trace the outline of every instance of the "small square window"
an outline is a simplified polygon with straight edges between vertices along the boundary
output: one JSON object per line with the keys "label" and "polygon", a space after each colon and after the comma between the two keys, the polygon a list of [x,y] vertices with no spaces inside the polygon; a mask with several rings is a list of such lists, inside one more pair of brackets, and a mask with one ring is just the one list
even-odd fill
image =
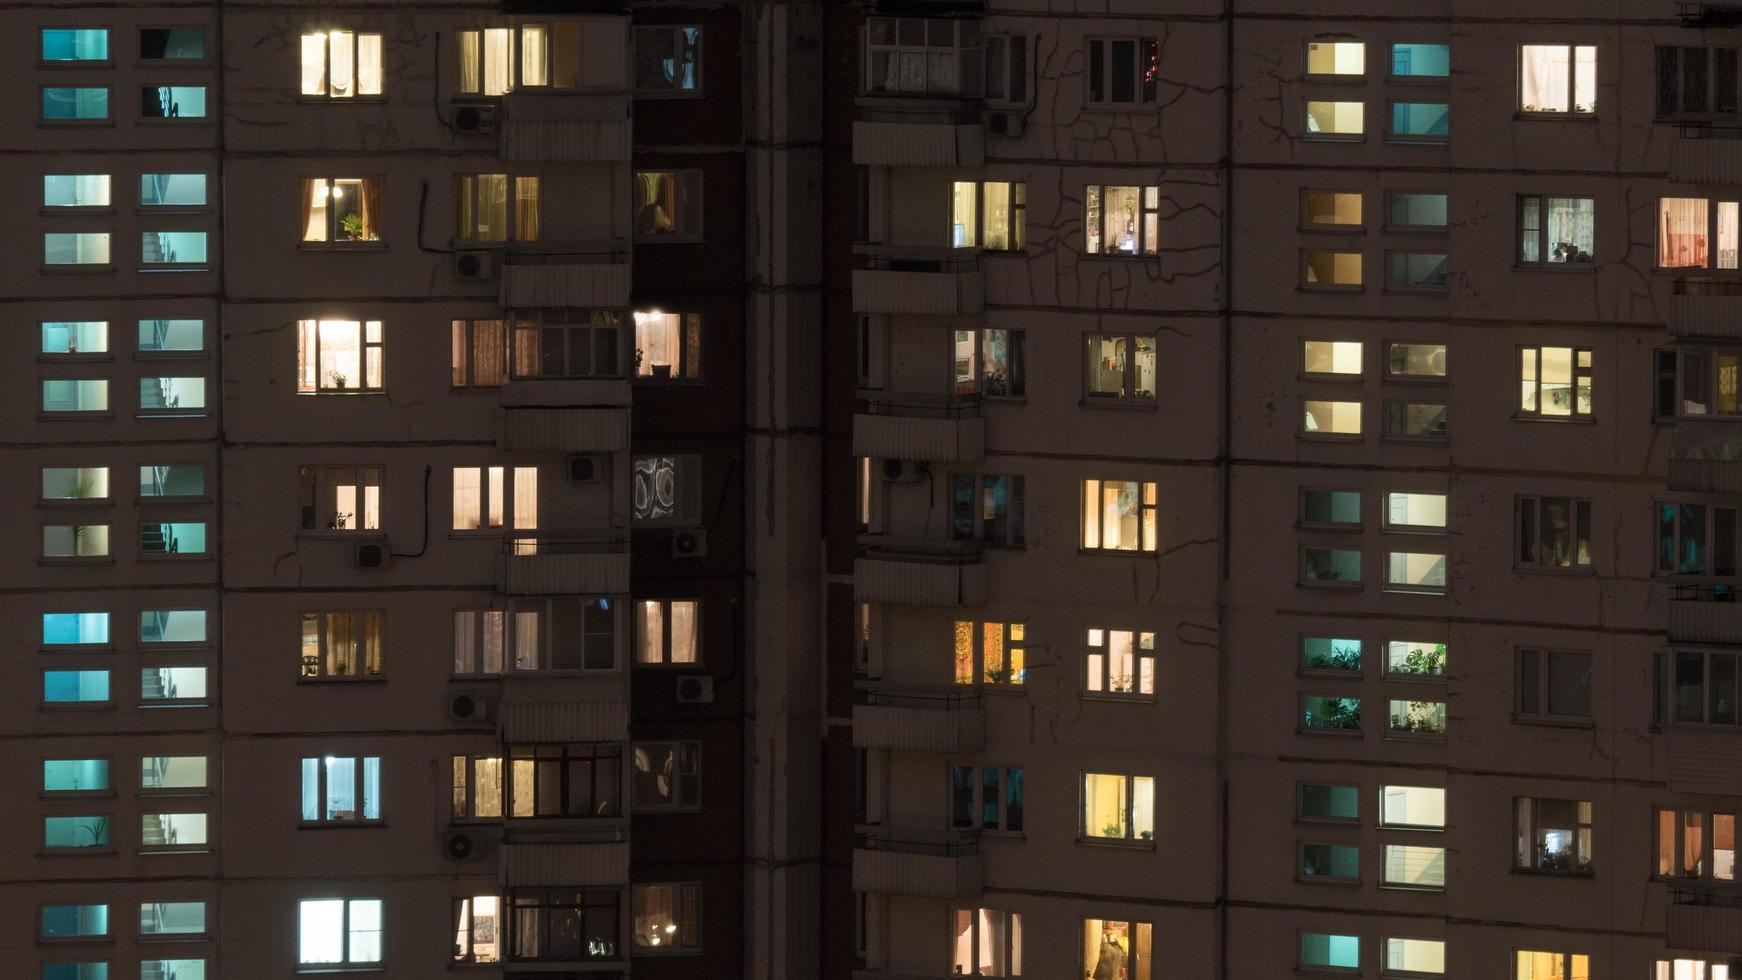
{"label": "small square window", "polygon": [[700,171],[635,171],[632,200],[635,217],[634,236],[638,242],[687,241],[701,241],[703,237],[703,178]]}
{"label": "small square window", "polygon": [[1520,648],[1516,654],[1516,709],[1520,720],[1589,722],[1591,716],[1591,689],[1592,657],[1590,652]]}
{"label": "small square window", "polygon": [[1356,846],[1319,843],[1301,843],[1300,848],[1299,877],[1303,882],[1327,882],[1354,883],[1360,880],[1360,850]]}
{"label": "small square window", "polygon": [[1088,104],[1093,105],[1143,105],[1157,103],[1161,41],[1155,38],[1097,38],[1087,41]]}
{"label": "small square window", "polygon": [[1359,823],[1359,787],[1352,785],[1302,783],[1297,785],[1297,816],[1303,822],[1322,822]]}
{"label": "small square window", "polygon": [[635,884],[631,886],[632,928],[632,949],[638,955],[683,953],[699,953],[702,948],[702,929],[701,916],[702,886],[696,883],[668,883],[664,884]]}

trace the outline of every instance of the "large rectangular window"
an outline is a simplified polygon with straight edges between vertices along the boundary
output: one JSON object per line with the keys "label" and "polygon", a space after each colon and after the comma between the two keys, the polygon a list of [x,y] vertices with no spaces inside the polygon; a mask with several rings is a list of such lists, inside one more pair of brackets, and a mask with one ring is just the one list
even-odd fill
{"label": "large rectangular window", "polygon": [[1594,113],[1596,106],[1597,47],[1589,45],[1520,45],[1519,108],[1524,114],[1581,115]]}
{"label": "large rectangular window", "polygon": [[1432,890],[1444,890],[1446,883],[1446,852],[1445,848],[1410,845],[1385,844],[1382,848],[1382,869],[1381,884],[1387,887]]}
{"label": "large rectangular window", "polygon": [[1591,417],[1593,410],[1593,350],[1586,348],[1556,347],[1520,347],[1520,398],[1517,411],[1520,417],[1553,418]]}
{"label": "large rectangular window", "polygon": [[631,885],[632,929],[632,948],[639,955],[666,953],[696,953],[702,949],[701,907],[702,885],[695,883],[659,883]]}
{"label": "large rectangular window", "polygon": [[185,791],[206,789],[209,784],[209,759],[204,756],[142,756],[140,762],[140,792],[150,795],[176,795]]}
{"label": "large rectangular window", "polygon": [[985,908],[958,908],[951,911],[951,952],[952,976],[1012,977],[1022,975],[1022,915],[1010,912]]}
{"label": "large rectangular window", "polygon": [[701,807],[701,743],[697,741],[636,741],[632,748],[632,807],[637,812],[691,811]]}
{"label": "large rectangular window", "polygon": [[557,745],[511,745],[508,750],[509,777],[508,816],[512,818],[600,818],[621,816],[623,751],[619,745],[594,744]]}
{"label": "large rectangular window", "polygon": [[139,466],[139,495],[143,498],[199,497],[205,495],[204,464],[151,464]]}
{"label": "large rectangular window", "polygon": [[865,27],[864,92],[875,95],[934,96],[978,96],[982,80],[979,23],[977,19],[942,17],[869,17]]}
{"label": "large rectangular window", "polygon": [[454,617],[454,651],[453,670],[456,675],[492,675],[510,671],[567,670],[612,670],[616,668],[617,605],[609,598],[563,597],[517,599],[510,609],[455,610]]}
{"label": "large rectangular window", "polygon": [[42,526],[42,557],[51,559],[104,558],[110,556],[110,524],[48,524]]}
{"label": "large rectangular window", "polygon": [[1521,720],[1564,721],[1588,721],[1591,716],[1591,656],[1590,652],[1520,649],[1516,655],[1516,710]]}
{"label": "large rectangular window", "polygon": [[461,531],[512,528],[518,530],[537,530],[538,467],[534,466],[452,467],[452,529]]}
{"label": "large rectangular window", "polygon": [[622,329],[620,314],[615,311],[559,308],[516,312],[513,316],[513,349],[511,372],[515,379],[551,378],[623,377],[625,373],[621,363]]}
{"label": "large rectangular window", "polygon": [[1361,731],[1361,699],[1356,697],[1344,697],[1313,695],[1301,695],[1300,700],[1301,728],[1303,732],[1341,732],[1359,735]]}
{"label": "large rectangular window", "polygon": [[42,28],[40,34],[40,59],[45,62],[104,62],[110,60],[109,45],[109,31],[104,28]]}
{"label": "large rectangular window", "polygon": [[518,888],[507,895],[507,957],[510,962],[569,961],[619,960],[620,905],[622,893],[615,889],[585,889],[569,888]]}
{"label": "large rectangular window", "polygon": [[1124,841],[1151,841],[1154,836],[1154,781],[1153,777],[1119,774],[1083,773],[1081,785],[1082,806],[1079,833],[1085,839]]}
{"label": "large rectangular window", "polygon": [[1116,978],[1120,980],[1155,980],[1151,923],[1085,917],[1082,921],[1081,951],[1082,961],[1079,971],[1085,978]]}
{"label": "large rectangular window", "polygon": [[988,397],[1020,397],[1026,395],[1026,333],[1022,331],[993,328],[953,330],[952,372],[953,376],[953,393],[957,396],[979,394]]}
{"label": "large rectangular window", "polygon": [[1737,47],[1658,46],[1655,50],[1656,85],[1656,116],[1661,119],[1686,116],[1711,118],[1733,116],[1738,112],[1738,68]]}
{"label": "large rectangular window", "polygon": [[379,675],[381,671],[382,612],[348,612],[313,612],[301,614],[300,677],[307,679],[354,678]]}
{"label": "large rectangular window", "polygon": [[1358,141],[1364,137],[1364,123],[1365,103],[1361,101],[1308,100],[1304,104],[1303,138],[1312,139]]}
{"label": "large rectangular window", "polygon": [[95,122],[108,120],[110,116],[110,89],[104,85],[83,87],[44,87],[41,91],[41,119],[50,122]]}
{"label": "large rectangular window", "polygon": [[700,171],[635,171],[633,186],[634,237],[636,241],[648,242],[671,241],[701,241],[703,234],[703,177]]}
{"label": "large rectangular window", "polygon": [[381,468],[376,466],[301,466],[298,471],[298,495],[302,531],[324,530],[341,531],[376,530],[380,527]]}
{"label": "large rectangular window", "polygon": [[208,815],[204,813],[144,813],[140,818],[139,853],[175,851],[203,851],[208,843]]}
{"label": "large rectangular window", "polygon": [[380,239],[383,211],[381,199],[381,180],[374,178],[306,178],[302,180],[303,224],[302,241],[306,243],[353,243],[374,242]]}
{"label": "large rectangular window", "polygon": [[207,183],[205,173],[146,172],[140,175],[140,207],[152,208],[203,207],[207,204]]}
{"label": "large rectangular window", "polygon": [[1089,105],[1136,105],[1153,104],[1158,100],[1160,41],[1154,38],[1089,39],[1087,68]]}
{"label": "large rectangular window", "polygon": [[298,962],[304,966],[377,964],[382,961],[383,902],[377,899],[322,899],[300,901],[298,919]]}
{"label": "large rectangular window", "polygon": [[301,820],[306,823],[346,823],[379,821],[381,817],[381,759],[377,757],[328,757],[306,757],[301,760]]}
{"label": "large rectangular window", "polygon": [[152,85],[140,87],[140,117],[147,120],[154,119],[174,120],[189,119],[204,119],[207,114],[207,90],[205,86]]}
{"label": "large rectangular window", "polygon": [[1088,185],[1085,189],[1084,246],[1086,255],[1154,255],[1159,252],[1159,186],[1134,186]]}
{"label": "large rectangular window", "polygon": [[42,907],[40,921],[39,938],[43,940],[61,940],[99,938],[109,935],[109,906],[105,904],[85,905],[47,905]]}
{"label": "large rectangular window", "polygon": [[47,208],[105,208],[111,206],[111,180],[109,174],[49,174],[43,176],[43,206]]}
{"label": "large rectangular window", "polygon": [[632,461],[632,482],[631,519],[633,524],[640,526],[694,525],[701,521],[701,461],[699,456],[635,456]]}
{"label": "large rectangular window", "polygon": [[1155,696],[1155,665],[1156,638],[1154,632],[1089,628],[1087,632],[1085,660],[1085,690],[1097,695],[1148,698]]}
{"label": "large rectangular window", "polygon": [[1738,225],[1742,202],[1707,198],[1666,198],[1658,200],[1657,265],[1661,268],[1689,268],[1735,270],[1739,268]]}
{"label": "large rectangular window", "polygon": [[1521,567],[1574,568],[1591,566],[1591,504],[1589,500],[1561,497],[1519,497],[1516,504],[1518,562]]}
{"label": "large rectangular window", "polygon": [[49,266],[74,266],[107,265],[111,263],[111,235],[107,232],[51,232],[43,234],[43,263]]}
{"label": "large rectangular window", "polygon": [[1660,697],[1665,699],[1666,720],[1676,723],[1735,726],[1739,724],[1738,703],[1738,657],[1735,653],[1690,651],[1675,651],[1660,661],[1659,675]]}
{"label": "large rectangular window", "polygon": [[1355,935],[1326,934],[1302,931],[1299,935],[1299,966],[1306,969],[1328,969],[1357,971],[1361,969],[1360,937]]}
{"label": "large rectangular window", "polygon": [[1088,551],[1131,551],[1154,552],[1158,547],[1157,508],[1157,484],[1149,481],[1087,479],[1082,482],[1082,526],[1081,547]]}
{"label": "large rectangular window", "polygon": [[1515,803],[1515,868],[1534,871],[1567,874],[1590,874],[1592,870],[1592,804],[1588,801],[1552,799],[1516,798]]}
{"label": "large rectangular window", "polygon": [[1526,266],[1567,265],[1589,265],[1594,262],[1594,231],[1595,201],[1591,198],[1556,197],[1530,195],[1519,197],[1519,264]]}
{"label": "large rectangular window", "polygon": [[98,467],[46,467],[41,470],[41,499],[46,502],[51,501],[107,500],[110,496],[108,466]]}
{"label": "large rectangular window", "polygon": [[1085,370],[1086,374],[1085,391],[1087,399],[1155,400],[1157,391],[1157,362],[1156,339],[1151,335],[1123,335],[1094,333],[1086,335]]}
{"label": "large rectangular window", "polygon": [[635,372],[637,378],[659,381],[698,380],[702,377],[702,316],[696,313],[665,313],[658,310],[637,311],[633,313],[635,336]]}
{"label": "large rectangular window", "polygon": [[109,760],[97,758],[87,759],[48,759],[43,761],[42,791],[46,793],[65,794],[88,794],[105,793],[111,789]]}
{"label": "large rectangular window", "polygon": [[318,33],[306,33],[301,36],[301,79],[300,94],[305,97],[347,99],[359,96],[378,96],[382,94],[383,70],[383,50],[382,35],[378,33],[358,33],[342,29]]}
{"label": "large rectangular window", "polygon": [[80,848],[106,848],[111,846],[110,817],[91,815],[45,817],[43,821],[44,846],[48,851]]}
{"label": "large rectangular window", "polygon": [[479,320],[451,320],[452,341],[451,352],[452,386],[456,388],[481,387],[497,387],[506,382],[508,373],[507,322],[501,319]]}
{"label": "large rectangular window", "polygon": [[532,242],[540,239],[540,178],[536,176],[519,176],[503,174],[468,174],[456,176],[456,239],[471,242]]}
{"label": "large rectangular window", "polygon": [[1015,548],[1024,546],[1024,477],[996,474],[956,474],[951,476],[951,539],[956,540],[981,541],[988,547]]}
{"label": "large rectangular window", "polygon": [[307,319],[298,321],[297,389],[299,393],[359,392],[384,390],[384,330],[382,321],[320,320]]}
{"label": "large rectangular window", "polygon": [[1733,811],[1715,811],[1700,809],[1666,809],[1656,810],[1656,877],[1726,884],[1737,881],[1736,855],[1737,842],[1736,835],[1737,814]]}
{"label": "large rectangular window", "polygon": [[39,352],[43,354],[70,357],[105,354],[109,351],[108,332],[108,321],[42,321],[40,325],[41,337]]}
{"label": "large rectangular window", "polygon": [[989,621],[955,620],[953,628],[954,679],[956,684],[1021,685],[1026,678],[1027,644],[1025,624]]}
{"label": "large rectangular window", "polygon": [[106,612],[46,612],[41,615],[41,640],[43,646],[106,646],[110,641],[110,615]]}

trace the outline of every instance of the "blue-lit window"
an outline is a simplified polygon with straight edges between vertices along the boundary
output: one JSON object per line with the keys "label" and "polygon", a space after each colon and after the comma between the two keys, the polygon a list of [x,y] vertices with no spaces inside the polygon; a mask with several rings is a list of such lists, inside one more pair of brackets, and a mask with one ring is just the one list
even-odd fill
{"label": "blue-lit window", "polygon": [[[173,497],[199,497],[205,495],[204,478],[205,467],[201,464],[153,464],[140,466],[139,496],[146,498]],[[204,612],[197,612],[201,625],[201,642],[204,636]],[[145,612],[142,617],[154,614]],[[142,623],[142,639],[145,627]]]}
{"label": "blue-lit window", "polygon": [[108,962],[53,962],[43,964],[41,976],[41,980],[109,980]]}
{"label": "blue-lit window", "polygon": [[53,266],[108,265],[111,261],[111,235],[106,232],[55,232],[43,234],[44,264]]}
{"label": "blue-lit window", "polygon": [[207,696],[207,671],[205,667],[195,666],[144,667],[141,671],[141,686],[140,697],[142,702],[165,701],[204,701]]}
{"label": "blue-lit window", "polygon": [[311,823],[331,822],[338,823],[380,820],[380,757],[342,757],[326,756],[302,758],[301,820]]}
{"label": "blue-lit window", "polygon": [[1316,967],[1358,970],[1361,964],[1360,953],[1360,936],[1304,932],[1299,935],[1299,966],[1309,968]]}
{"label": "blue-lit window", "polygon": [[1388,136],[1395,139],[1404,139],[1428,142],[1443,142],[1449,138],[1449,105],[1444,103],[1393,102],[1390,107],[1390,130]]}
{"label": "blue-lit window", "polygon": [[193,265],[202,267],[207,261],[207,233],[202,231],[148,231],[141,234],[141,264],[155,266]]}
{"label": "blue-lit window", "polygon": [[207,89],[203,86],[146,86],[141,89],[141,119],[203,119],[207,113]]}
{"label": "blue-lit window", "polygon": [[45,321],[40,323],[41,331],[41,342],[40,353],[58,355],[103,354],[108,352],[108,323],[104,321]]}
{"label": "blue-lit window", "polygon": [[46,413],[73,413],[106,412],[108,408],[108,382],[104,379],[44,379],[42,383],[41,410]]}
{"label": "blue-lit window", "polygon": [[42,614],[42,642],[44,646],[61,645],[101,645],[110,642],[110,618],[108,612],[60,612]]}
{"label": "blue-lit window", "polygon": [[111,183],[109,174],[49,174],[44,176],[43,203],[45,207],[60,207],[79,208],[108,207],[111,203]]}
{"label": "blue-lit window", "polygon": [[107,936],[109,932],[108,906],[103,904],[88,905],[53,905],[42,907],[41,938],[46,939],[64,939]]}
{"label": "blue-lit window", "polygon": [[206,379],[199,377],[148,377],[140,379],[139,411],[143,415],[173,415],[204,414]]}
{"label": "blue-lit window", "polygon": [[41,59],[47,62],[79,62],[90,61],[101,62],[109,60],[109,32],[105,28],[44,28],[41,32]]}
{"label": "blue-lit window", "polygon": [[142,174],[140,180],[140,206],[145,207],[204,207],[207,203],[207,188],[206,175],[202,173],[147,172]]}
{"label": "blue-lit window", "polygon": [[634,28],[635,88],[638,93],[665,92],[683,94],[698,93],[701,88],[701,28],[697,26],[658,25]]}
{"label": "blue-lit window", "polygon": [[[190,644],[204,644],[207,638],[207,615],[205,610],[146,610],[141,612],[139,639],[141,643]],[[200,487],[195,493],[203,492],[203,467],[197,467]]]}
{"label": "blue-lit window", "polygon": [[105,847],[111,845],[109,817],[90,815],[86,816],[44,817],[44,842],[46,847],[52,849],[60,848]]}
{"label": "blue-lit window", "polygon": [[1449,77],[1450,67],[1450,49],[1448,44],[1406,43],[1394,43],[1391,47],[1391,74],[1393,78],[1428,79],[1441,79]]}
{"label": "blue-lit window", "polygon": [[46,87],[42,89],[42,119],[50,121],[88,121],[107,120],[110,116],[108,87],[96,86],[92,87]]}
{"label": "blue-lit window", "polygon": [[106,670],[48,670],[43,673],[44,702],[52,704],[85,703],[97,703],[108,702],[110,695],[110,672]]}
{"label": "blue-lit window", "polygon": [[142,319],[137,322],[137,349],[141,352],[167,353],[176,352],[198,352],[204,350],[204,321],[200,319]]}
{"label": "blue-lit window", "polygon": [[43,761],[43,791],[47,793],[86,793],[107,791],[110,787],[110,769],[108,759],[51,759]]}
{"label": "blue-lit window", "polygon": [[145,522],[140,525],[140,557],[163,557],[205,555],[207,549],[206,524],[202,522]]}

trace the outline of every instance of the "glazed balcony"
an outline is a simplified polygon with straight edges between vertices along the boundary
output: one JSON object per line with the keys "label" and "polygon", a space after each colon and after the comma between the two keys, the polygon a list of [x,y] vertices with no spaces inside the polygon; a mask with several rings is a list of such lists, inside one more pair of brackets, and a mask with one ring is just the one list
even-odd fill
{"label": "glazed balcony", "polygon": [[878,0],[864,27],[859,62],[863,72],[852,134],[852,160],[860,165],[954,167],[980,167],[984,162],[979,16],[983,5],[972,2],[931,2],[927,0]]}
{"label": "glazed balcony", "polygon": [[982,871],[977,834],[889,828],[873,825],[858,827],[852,858],[852,888],[858,892],[942,899],[967,899],[979,896],[982,890]]}
{"label": "glazed balcony", "polygon": [[855,414],[853,422],[853,454],[879,460],[920,460],[944,462],[966,462],[980,459],[984,453],[984,423],[979,395],[936,395],[884,392],[866,392],[866,410]]}
{"label": "glazed balcony", "polygon": [[1742,892],[1709,886],[1698,888],[1671,885],[1671,903],[1666,910],[1666,945],[1671,948],[1742,957]]}
{"label": "glazed balcony", "polygon": [[499,709],[501,739],[511,743],[583,743],[628,741],[629,734],[629,709],[626,677],[620,670],[589,673],[540,671],[511,673],[502,679]]}
{"label": "glazed balcony", "polygon": [[620,309],[629,306],[630,290],[629,248],[621,242],[535,243],[510,243],[501,255],[499,303],[505,309],[593,308]]}
{"label": "glazed balcony", "polygon": [[1655,739],[1664,749],[1668,785],[1674,792],[1733,796],[1742,794],[1742,731],[1728,725],[1667,724],[1661,727]]}
{"label": "glazed balcony", "polygon": [[852,307],[858,313],[954,316],[978,315],[983,309],[983,277],[977,251],[935,246],[898,246],[862,243],[854,249],[864,260],[864,266],[852,271]]}
{"label": "glazed balcony", "polygon": [[868,684],[861,688],[861,702],[853,705],[853,747],[893,750],[954,753],[975,753],[984,748],[984,715],[979,694],[971,690]]}
{"label": "glazed balcony", "polygon": [[627,822],[620,820],[590,820],[586,821],[558,821],[562,826],[539,827],[536,821],[509,821],[506,825],[499,867],[500,882],[511,887],[564,886],[619,886],[629,884],[629,843]]}
{"label": "glazed balcony", "polygon": [[1742,491],[1742,419],[1706,418],[1681,418],[1675,424],[1671,440],[1668,479],[1669,490],[1680,491],[1733,493]]}
{"label": "glazed balcony", "polygon": [[1742,601],[1739,601],[1736,583],[1728,581],[1684,582],[1671,585],[1668,606],[1668,634],[1671,643],[1712,644],[1742,644]]}
{"label": "glazed balcony", "polygon": [[498,568],[498,590],[504,594],[517,595],[567,594],[620,595],[629,592],[628,533],[621,530],[545,531],[513,532],[505,538]]}
{"label": "glazed balcony", "polygon": [[854,568],[856,601],[865,602],[947,607],[978,606],[985,602],[985,571],[983,551],[979,542],[902,538],[875,534],[859,536],[861,551]]}
{"label": "glazed balcony", "polygon": [[506,162],[627,162],[631,157],[630,101],[626,91],[555,91],[523,90],[504,96],[499,131],[499,157]]}
{"label": "glazed balcony", "polygon": [[[1706,279],[1678,279],[1674,282],[1668,324],[1671,334],[1679,338],[1702,338],[1735,339],[1742,338],[1742,281]],[[1737,176],[1732,182],[1742,182],[1742,167]],[[1742,140],[1734,141],[1742,148]]]}

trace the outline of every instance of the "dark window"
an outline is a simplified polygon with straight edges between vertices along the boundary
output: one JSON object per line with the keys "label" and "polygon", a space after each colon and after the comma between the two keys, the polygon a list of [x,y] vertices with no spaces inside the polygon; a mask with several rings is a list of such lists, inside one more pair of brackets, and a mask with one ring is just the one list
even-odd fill
{"label": "dark window", "polygon": [[581,961],[619,958],[618,950],[620,893],[613,890],[588,890],[569,888],[518,889],[508,894],[508,960],[513,961]]}

